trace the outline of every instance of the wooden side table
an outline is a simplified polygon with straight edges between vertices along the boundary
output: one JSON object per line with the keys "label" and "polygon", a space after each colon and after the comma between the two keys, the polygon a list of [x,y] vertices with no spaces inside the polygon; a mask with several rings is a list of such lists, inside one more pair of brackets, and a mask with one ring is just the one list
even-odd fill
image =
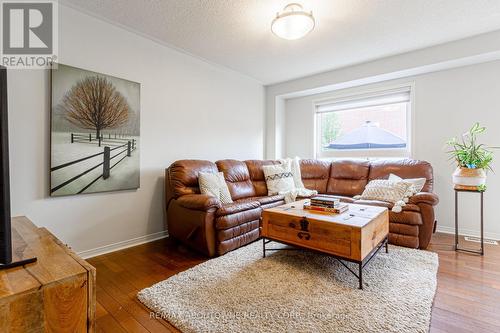
{"label": "wooden side table", "polygon": [[[460,251],[472,253],[477,254],[484,255],[484,237],[483,233],[484,217],[484,191],[480,191],[476,189],[463,188],[459,188],[455,187],[454,189],[455,193],[455,251]],[[479,193],[480,195],[480,241],[481,245],[479,250],[471,249],[460,248],[458,239],[459,235],[458,226],[458,195],[460,192]]]}

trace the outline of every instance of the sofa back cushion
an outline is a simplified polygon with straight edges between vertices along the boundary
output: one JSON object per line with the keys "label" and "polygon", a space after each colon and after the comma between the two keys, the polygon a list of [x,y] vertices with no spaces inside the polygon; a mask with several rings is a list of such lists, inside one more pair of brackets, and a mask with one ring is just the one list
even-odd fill
{"label": "sofa back cushion", "polygon": [[219,171],[223,172],[226,181],[233,200],[236,200],[249,197],[256,196],[255,192],[254,187],[250,178],[250,174],[246,164],[244,162],[235,160],[231,160],[221,160],[216,162],[217,167]]}
{"label": "sofa back cushion", "polygon": [[248,160],[244,162],[247,166],[249,172],[250,178],[252,182],[256,196],[268,196],[268,190],[266,184],[265,177],[263,171],[262,166],[267,165],[274,165],[279,164],[279,161],[273,160]]}
{"label": "sofa back cushion", "polygon": [[175,199],[183,195],[200,193],[198,178],[199,172],[213,173],[217,173],[217,166],[213,162],[202,160],[180,160],[173,163],[168,170],[167,175],[169,178],[170,191]]}
{"label": "sofa back cushion", "polygon": [[433,169],[429,162],[409,159],[402,159],[400,160],[380,160],[371,162],[369,177],[369,180],[378,179],[387,179],[391,173],[396,175],[404,179],[407,178],[426,178],[426,182],[422,190],[424,192],[432,192],[433,188]]}
{"label": "sofa back cushion", "polygon": [[360,195],[363,191],[368,182],[370,167],[370,163],[365,160],[336,160],[331,163],[330,177],[329,178],[327,188],[327,193],[331,194],[351,197],[356,195]]}
{"label": "sofa back cushion", "polygon": [[300,160],[300,165],[302,180],[304,184],[305,188],[318,191],[318,193],[326,193],[327,189],[327,185],[330,171],[330,163],[325,161],[310,159],[306,159],[304,160]]}

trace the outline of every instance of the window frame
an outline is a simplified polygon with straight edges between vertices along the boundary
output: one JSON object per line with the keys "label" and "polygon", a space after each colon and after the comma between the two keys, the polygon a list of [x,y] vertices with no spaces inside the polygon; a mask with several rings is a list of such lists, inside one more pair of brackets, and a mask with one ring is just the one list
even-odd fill
{"label": "window frame", "polygon": [[[381,87],[374,89],[367,89],[341,94],[337,94],[333,97],[318,99],[313,101],[314,134],[314,150],[315,158],[320,159],[351,158],[364,158],[368,159],[381,158],[410,158],[413,156],[414,128],[415,90],[415,82],[408,82],[403,84]],[[323,151],[321,148],[321,136],[322,138],[320,119],[319,115],[325,112],[318,112],[318,107],[326,104],[371,97],[382,96],[396,92],[399,90],[409,90],[409,101],[407,107],[406,114],[407,146],[404,148],[381,148],[359,149],[348,149]],[[331,111],[335,113],[340,111]]]}

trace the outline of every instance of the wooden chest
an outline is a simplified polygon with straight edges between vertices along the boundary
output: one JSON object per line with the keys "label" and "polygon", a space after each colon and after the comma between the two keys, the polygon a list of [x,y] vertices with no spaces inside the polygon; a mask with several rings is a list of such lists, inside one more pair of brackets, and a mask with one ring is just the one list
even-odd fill
{"label": "wooden chest", "polygon": [[379,244],[388,236],[389,230],[388,209],[380,207],[350,204],[348,212],[341,214],[334,214],[303,210],[303,200],[289,204],[264,210],[262,215],[261,236],[269,239],[316,250],[351,260],[361,261]]}
{"label": "wooden chest", "polygon": [[24,333],[41,332],[94,332],[95,328],[95,268],[80,258],[46,229],[37,227],[25,217],[17,217],[12,220],[13,259],[24,259],[36,256],[37,262],[20,267],[0,270],[0,332],[20,332]]}

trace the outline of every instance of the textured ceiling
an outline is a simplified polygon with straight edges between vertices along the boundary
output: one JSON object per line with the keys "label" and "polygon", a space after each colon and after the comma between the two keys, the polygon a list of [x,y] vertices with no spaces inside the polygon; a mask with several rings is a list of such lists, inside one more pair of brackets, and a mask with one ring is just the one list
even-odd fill
{"label": "textured ceiling", "polygon": [[278,10],[293,0],[64,0],[62,2],[129,28],[142,34],[197,56],[255,78],[265,84],[274,83],[430,46],[500,29],[500,0],[305,0],[300,2],[312,10],[316,20],[316,29],[302,40],[290,41],[282,40],[273,35],[270,29],[270,23]]}

